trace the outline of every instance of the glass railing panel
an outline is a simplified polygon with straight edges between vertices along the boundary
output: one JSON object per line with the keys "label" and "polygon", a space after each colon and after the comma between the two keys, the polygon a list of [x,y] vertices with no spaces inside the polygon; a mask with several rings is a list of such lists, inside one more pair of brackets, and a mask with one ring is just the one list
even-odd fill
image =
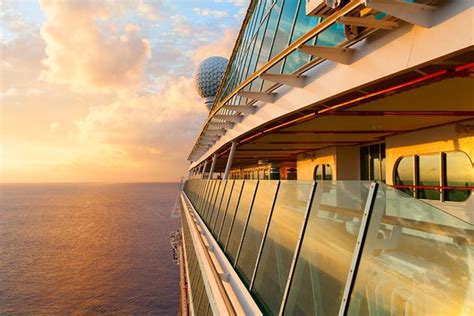
{"label": "glass railing panel", "polygon": [[207,226],[209,226],[209,219],[212,213],[216,198],[222,181],[220,180],[212,180],[215,182],[213,190],[210,196],[210,200],[207,207],[205,211],[203,220],[204,220]]}
{"label": "glass railing panel", "polygon": [[254,180],[246,180],[241,196],[231,229],[230,236],[226,246],[226,254],[230,257],[230,261],[234,263],[236,258],[238,249],[240,244],[243,232],[250,210],[258,184],[258,181]]}
{"label": "glass railing panel", "polygon": [[212,195],[214,188],[214,180],[206,180],[209,184],[208,183],[208,188],[206,193],[202,204],[199,210],[199,215],[200,213],[201,218],[204,218],[205,212],[208,206],[210,200],[210,196]]}
{"label": "glass railing panel", "polygon": [[368,229],[352,294],[350,298],[349,315],[471,315],[473,310],[474,272],[474,226],[450,215],[434,207],[397,190],[381,184],[378,190]]}
{"label": "glass railing panel", "polygon": [[235,180],[234,185],[225,216],[221,230],[219,236],[218,241],[222,248],[224,249],[229,236],[230,231],[232,222],[234,218],[235,212],[237,208],[244,182],[243,180]]}
{"label": "glass railing panel", "polygon": [[212,228],[212,232],[216,240],[218,238],[223,222],[227,208],[230,198],[234,183],[234,180],[227,180],[226,186],[224,191],[223,196],[220,202],[215,223],[214,223]]}
{"label": "glass railing panel", "polygon": [[294,181],[281,181],[280,187],[275,204],[267,234],[262,251],[261,258],[257,268],[254,284],[251,291],[264,312],[268,314],[277,314],[280,307],[285,287],[288,279],[289,271],[299,234],[301,230],[312,185],[312,182]]}
{"label": "glass railing panel", "polygon": [[199,195],[197,202],[196,207],[195,206],[197,212],[200,213],[200,211],[204,202],[208,189],[210,182],[211,181],[201,180],[202,184],[201,189],[198,195]]}
{"label": "glass railing panel", "polygon": [[[285,315],[337,315],[339,310],[359,231],[360,223],[364,210],[369,190],[370,182],[354,181],[322,181],[317,183],[316,190],[297,262],[284,312]],[[321,196],[319,204],[316,196]]]}
{"label": "glass railing panel", "polygon": [[222,198],[226,183],[226,181],[224,180],[218,180],[219,182],[218,190],[217,191],[214,199],[213,200],[212,206],[208,215],[207,223],[208,223],[209,230],[211,230],[213,226],[212,226],[216,217],[216,215],[218,211],[218,207],[220,202]]}
{"label": "glass railing panel", "polygon": [[199,304],[196,315],[205,315],[206,313],[207,308],[209,304],[209,300],[207,294],[205,286],[203,286],[203,288]]}
{"label": "glass railing panel", "polygon": [[236,267],[245,285],[249,286],[252,275],[255,268],[258,253],[262,240],[264,230],[273,205],[274,198],[278,187],[278,181],[268,181],[260,181],[256,195],[243,240],[240,253],[238,258]]}

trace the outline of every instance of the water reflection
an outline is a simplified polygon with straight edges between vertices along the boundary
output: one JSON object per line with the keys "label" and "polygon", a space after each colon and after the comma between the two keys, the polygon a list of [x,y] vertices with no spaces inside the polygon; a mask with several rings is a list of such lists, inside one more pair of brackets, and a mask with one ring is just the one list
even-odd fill
{"label": "water reflection", "polygon": [[171,259],[171,250],[168,244],[169,230],[178,226],[178,222],[170,219],[169,211],[173,205],[178,186],[174,184],[124,185],[59,185],[1,186],[0,203],[0,313],[62,313],[66,312],[147,313],[176,313],[178,294],[178,271]]}

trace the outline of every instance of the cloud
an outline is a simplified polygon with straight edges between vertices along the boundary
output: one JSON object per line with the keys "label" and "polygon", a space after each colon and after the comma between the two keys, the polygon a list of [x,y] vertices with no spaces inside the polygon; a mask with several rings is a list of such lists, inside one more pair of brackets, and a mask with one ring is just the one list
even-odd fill
{"label": "cloud", "polygon": [[[145,18],[152,21],[156,21],[161,18],[158,9],[154,6],[148,3],[144,3],[143,1],[139,1],[138,3],[137,10],[137,14],[141,17]],[[156,2],[155,5],[157,5]],[[158,5],[160,4],[159,2]]]}
{"label": "cloud", "polygon": [[41,8],[48,17],[41,30],[41,35],[46,45],[46,58],[42,61],[45,68],[42,74],[42,78],[51,83],[69,84],[75,91],[89,90],[96,91],[107,91],[128,88],[138,85],[143,78],[144,68],[151,55],[151,50],[148,41],[140,36],[140,28],[133,24],[127,24],[125,28],[121,33],[114,31],[115,25],[109,19],[120,10],[104,1],[63,1],[59,3],[51,0],[41,0]]}
{"label": "cloud", "polygon": [[55,132],[56,132],[60,125],[59,123],[55,121],[55,122],[50,123],[49,127],[50,131],[54,133]]}
{"label": "cloud", "polygon": [[229,59],[236,40],[237,32],[235,29],[225,29],[223,33],[222,37],[215,41],[201,46],[194,50],[193,54],[193,58],[195,65],[199,64],[201,61],[210,56],[222,56]]}
{"label": "cloud", "polygon": [[205,16],[203,17],[210,16],[217,18],[223,18],[229,16],[229,13],[226,11],[218,10],[214,10],[206,8],[205,9],[197,8],[193,8],[193,12],[200,16]]}
{"label": "cloud", "polygon": [[233,5],[238,7],[242,7],[249,4],[249,0],[215,0],[215,3],[228,3],[233,4]]}

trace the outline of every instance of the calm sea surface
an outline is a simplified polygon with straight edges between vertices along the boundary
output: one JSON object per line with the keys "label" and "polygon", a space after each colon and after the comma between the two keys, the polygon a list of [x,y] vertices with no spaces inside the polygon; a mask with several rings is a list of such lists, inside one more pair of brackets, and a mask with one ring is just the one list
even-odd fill
{"label": "calm sea surface", "polygon": [[172,254],[168,233],[179,228],[179,220],[170,216],[178,190],[178,184],[37,184],[31,185],[0,185],[0,314],[16,313],[50,314],[87,313],[176,315],[178,311],[179,285],[179,273],[177,265],[172,261]]}

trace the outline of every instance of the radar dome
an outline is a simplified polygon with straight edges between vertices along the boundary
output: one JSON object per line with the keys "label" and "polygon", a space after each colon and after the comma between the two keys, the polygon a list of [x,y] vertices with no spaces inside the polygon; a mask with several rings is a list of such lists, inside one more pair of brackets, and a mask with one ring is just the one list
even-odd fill
{"label": "radar dome", "polygon": [[227,59],[223,57],[214,56],[205,59],[199,66],[197,72],[195,76],[195,83],[198,94],[203,98],[206,98],[206,102],[205,102],[209,109],[212,105],[213,100],[216,94],[224,74],[228,61]]}

